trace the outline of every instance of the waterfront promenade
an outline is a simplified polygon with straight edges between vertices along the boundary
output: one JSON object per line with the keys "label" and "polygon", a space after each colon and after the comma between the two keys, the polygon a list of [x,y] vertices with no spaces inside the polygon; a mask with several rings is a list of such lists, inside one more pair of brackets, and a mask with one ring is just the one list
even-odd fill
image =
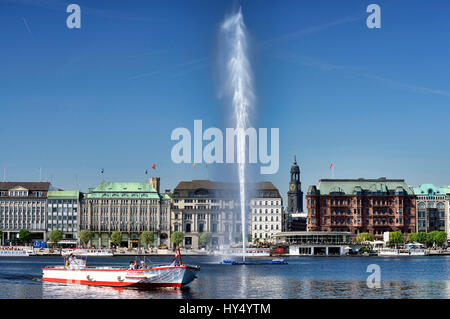
{"label": "waterfront promenade", "polygon": [[[120,248],[118,249],[111,249],[112,253],[116,256],[174,256],[174,251],[167,249],[149,249],[135,248],[131,249],[125,248]],[[64,249],[41,248],[37,248],[22,246],[9,246],[7,247],[0,247],[0,250],[13,251],[23,250],[27,250],[30,254],[30,256],[61,256]],[[181,254],[187,256],[202,256],[213,255],[212,251],[201,250],[191,249],[181,249]]]}
{"label": "waterfront promenade", "polygon": [[[130,249],[126,248],[121,248],[117,249],[112,249],[111,251],[115,257],[126,256],[174,256],[174,251],[167,249],[150,249],[134,248]],[[30,253],[29,256],[61,256],[65,249],[39,248],[21,246],[19,247],[14,246],[10,247],[0,247],[0,250],[6,250],[10,251],[19,250],[26,250]],[[322,254],[312,255],[292,255],[288,253],[283,254],[276,254],[271,257],[351,257],[372,257],[377,255],[367,253],[357,254],[331,255]],[[181,249],[181,254],[184,256],[224,256],[212,251],[200,250],[196,249]],[[450,255],[450,250],[442,249],[428,249],[428,256],[445,256]],[[236,259],[240,257],[232,257]]]}

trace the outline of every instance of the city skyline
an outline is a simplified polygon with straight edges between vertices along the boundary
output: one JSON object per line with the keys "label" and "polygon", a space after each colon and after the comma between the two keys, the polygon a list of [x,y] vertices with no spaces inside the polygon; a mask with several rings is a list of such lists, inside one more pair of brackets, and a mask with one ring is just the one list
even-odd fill
{"label": "city skyline", "polygon": [[[180,180],[204,179],[229,181],[236,177],[236,166],[231,164],[199,164],[194,168],[189,164],[174,164],[170,158],[170,132],[177,127],[192,128],[194,119],[202,119],[206,127],[228,128],[232,113],[219,97],[217,56],[218,26],[233,9],[233,4],[225,1],[174,2],[172,8],[157,0],[130,7],[117,1],[102,3],[78,2],[82,11],[82,26],[80,30],[70,30],[65,25],[65,5],[57,1],[0,1],[0,20],[8,32],[0,34],[6,48],[0,53],[2,96],[0,100],[3,120],[0,132],[3,136],[0,167],[7,166],[6,179],[12,181],[39,181],[41,167],[43,181],[49,180],[57,188],[86,190],[102,182],[101,168],[107,181],[144,181],[151,176],[161,177],[161,189],[174,189]],[[449,5],[431,1],[425,10],[419,3],[400,1],[377,1],[382,11],[382,29],[372,31],[365,26],[367,1],[303,3],[292,1],[281,5],[272,1],[240,1],[251,40],[251,61],[254,72],[257,101],[252,114],[252,125],[256,127],[280,127],[280,164],[278,174],[260,176],[257,165],[249,165],[253,182],[267,180],[275,184],[285,201],[289,185],[289,169],[296,153],[303,193],[322,178],[403,178],[410,187],[428,183],[443,186],[450,185],[448,162],[450,150],[444,145],[449,136],[446,129],[450,91],[446,79],[449,68],[446,63],[450,48],[444,35],[450,27],[444,13]],[[334,167],[333,177],[330,168],[331,162]]]}

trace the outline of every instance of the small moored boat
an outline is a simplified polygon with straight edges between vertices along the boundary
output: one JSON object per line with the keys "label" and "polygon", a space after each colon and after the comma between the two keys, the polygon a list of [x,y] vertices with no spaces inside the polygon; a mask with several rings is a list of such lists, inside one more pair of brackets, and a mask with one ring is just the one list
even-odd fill
{"label": "small moored boat", "polygon": [[223,250],[214,252],[214,255],[229,257],[240,257],[244,255],[245,255],[245,257],[267,257],[271,256],[271,249],[267,248],[246,248],[245,252],[243,255],[243,249],[241,248],[230,248]]}
{"label": "small moored boat", "polygon": [[271,261],[243,261],[241,262],[233,260],[224,260],[219,264],[228,265],[284,265],[288,264],[284,259],[276,258]]}

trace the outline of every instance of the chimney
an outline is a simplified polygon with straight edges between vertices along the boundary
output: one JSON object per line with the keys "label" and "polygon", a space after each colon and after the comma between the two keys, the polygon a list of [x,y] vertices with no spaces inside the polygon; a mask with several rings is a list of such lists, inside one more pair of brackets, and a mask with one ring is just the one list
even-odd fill
{"label": "chimney", "polygon": [[156,193],[160,193],[160,178],[158,177],[151,177],[150,179],[150,183],[153,188],[158,192]]}

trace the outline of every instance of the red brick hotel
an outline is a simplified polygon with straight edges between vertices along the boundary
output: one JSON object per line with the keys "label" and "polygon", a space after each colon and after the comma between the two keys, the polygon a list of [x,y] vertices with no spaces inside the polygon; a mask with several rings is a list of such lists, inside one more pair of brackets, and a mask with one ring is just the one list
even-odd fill
{"label": "red brick hotel", "polygon": [[387,179],[383,177],[378,179],[321,179],[317,185],[310,186],[306,195],[307,203],[307,231],[339,231],[350,232],[354,234],[365,232],[373,234],[375,238],[380,239],[385,231],[400,231],[405,234],[415,232],[416,225],[415,200],[414,191],[401,179]]}

